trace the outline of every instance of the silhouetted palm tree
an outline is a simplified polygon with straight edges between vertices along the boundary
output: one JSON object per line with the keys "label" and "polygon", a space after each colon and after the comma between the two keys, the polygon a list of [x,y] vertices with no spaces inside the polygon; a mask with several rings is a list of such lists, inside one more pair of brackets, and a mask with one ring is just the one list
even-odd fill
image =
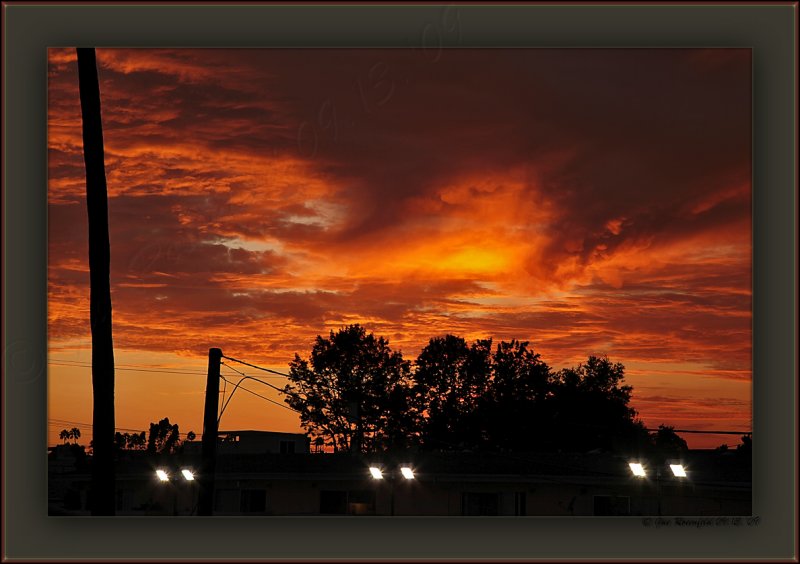
{"label": "silhouetted palm tree", "polygon": [[89,238],[90,295],[90,318],[92,341],[93,433],[92,490],[92,515],[113,515],[115,511],[114,442],[115,423],[114,406],[114,364],[111,317],[110,274],[110,248],[108,232],[108,210],[99,88],[95,49],[91,48],[77,48],[80,99],[82,115],[84,160],[85,164]]}

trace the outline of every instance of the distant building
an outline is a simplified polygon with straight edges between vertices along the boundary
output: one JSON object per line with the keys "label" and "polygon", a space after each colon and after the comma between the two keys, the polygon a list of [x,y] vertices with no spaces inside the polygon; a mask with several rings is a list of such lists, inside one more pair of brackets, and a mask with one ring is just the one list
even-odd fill
{"label": "distant building", "polygon": [[[310,440],[305,434],[250,430],[240,430],[236,431],[219,431],[218,438],[217,455],[236,454],[304,454],[310,452]],[[201,452],[201,441],[184,442],[184,453],[191,454]]]}
{"label": "distant building", "polygon": [[[687,470],[687,478],[677,478],[665,467],[658,477],[652,467],[645,478],[634,477],[625,458],[602,453],[586,454],[530,453],[499,454],[457,453],[407,453],[391,455],[311,454],[306,451],[289,454],[289,447],[280,448],[282,432],[249,437],[247,431],[228,432],[238,437],[239,452],[219,452],[216,467],[214,515],[489,515],[590,516],[594,515],[743,516],[752,514],[750,458],[711,451],[690,451],[680,460]],[[180,468],[199,469],[199,452],[159,458],[133,451],[117,465],[117,515],[195,515],[198,496],[197,482],[182,479]],[[50,472],[51,489],[70,493],[69,502],[51,498],[51,514],[88,514],[86,493],[90,478],[87,470],[70,473]],[[156,468],[166,468],[172,479],[161,483],[155,476]],[[379,481],[370,477],[369,466],[379,466],[385,474]],[[414,479],[407,480],[398,473],[402,464],[414,470]],[[261,448],[272,448],[273,452],[261,452]],[[259,452],[243,452],[251,447]]]}

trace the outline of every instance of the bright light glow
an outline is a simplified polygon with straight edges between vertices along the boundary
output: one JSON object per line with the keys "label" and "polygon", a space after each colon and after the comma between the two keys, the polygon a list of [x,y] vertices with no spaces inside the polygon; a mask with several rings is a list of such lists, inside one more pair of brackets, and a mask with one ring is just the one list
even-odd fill
{"label": "bright light glow", "polygon": [[369,470],[373,479],[382,479],[383,477],[382,472],[379,468],[375,467],[370,467]]}
{"label": "bright light glow", "polygon": [[686,477],[687,475],[683,466],[679,464],[670,464],[670,468],[675,476],[678,477]]}
{"label": "bright light glow", "polygon": [[169,476],[167,472],[161,469],[156,469],[156,474],[159,480],[163,482],[169,481]]}
{"label": "bright light glow", "polygon": [[410,480],[415,478],[415,476],[411,468],[407,467],[401,467],[401,472],[404,478]]}
{"label": "bright light glow", "polygon": [[182,474],[187,481],[191,481],[195,480],[195,478],[191,470],[187,469],[183,469],[181,470]]}
{"label": "bright light glow", "polygon": [[629,463],[630,468],[634,475],[638,477],[645,477],[646,473],[644,469],[642,464],[638,463]]}

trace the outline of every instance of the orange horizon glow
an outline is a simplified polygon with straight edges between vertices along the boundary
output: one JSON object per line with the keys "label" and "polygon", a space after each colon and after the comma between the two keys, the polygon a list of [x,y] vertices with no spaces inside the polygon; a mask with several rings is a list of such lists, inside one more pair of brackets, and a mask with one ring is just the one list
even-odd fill
{"label": "orange horizon glow", "polygon": [[[649,428],[664,424],[685,430],[752,430],[750,51],[745,49],[562,50],[552,49],[446,50],[435,64],[412,50],[172,49],[98,49],[109,207],[117,427],[140,431],[164,417],[201,436],[207,349],[218,346],[227,355],[284,372],[295,353],[307,358],[315,337],[358,322],[413,360],[429,338],[450,333],[467,339],[526,340],[554,370],[576,365],[596,353],[626,365],[626,382],[635,388],[631,404]],[[49,202],[48,326],[49,330],[49,444],[59,444],[58,431],[83,424],[81,442],[88,445],[91,419],[88,252],[80,112],[74,49],[50,49],[48,106]],[[296,414],[239,391],[221,419],[220,428],[301,432]],[[683,435],[693,449],[738,444],[737,436]],[[283,403],[276,391],[249,383],[247,388]],[[223,375],[236,381],[240,375],[223,365]]]}

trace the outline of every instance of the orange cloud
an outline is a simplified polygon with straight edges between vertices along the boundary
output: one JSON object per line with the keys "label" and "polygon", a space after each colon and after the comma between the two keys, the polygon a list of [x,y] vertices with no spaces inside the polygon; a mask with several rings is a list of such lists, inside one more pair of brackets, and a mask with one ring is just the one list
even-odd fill
{"label": "orange cloud", "polygon": [[[730,384],[751,379],[750,56],[706,57],[702,51],[466,50],[446,53],[438,67],[403,50],[200,50],[100,49],[98,53],[108,179],[115,345],[121,354],[159,353],[197,364],[211,345],[271,366],[285,366],[295,353],[306,354],[315,336],[349,323],[363,323],[412,359],[431,336],[454,332],[466,338],[527,339],[557,369],[599,352],[631,366],[638,383],[660,371],[665,363],[682,363],[681,374],[711,377],[724,398]],[[86,346],[88,310],[87,232],[76,63],[72,50],[52,49],[49,54],[49,336],[51,349],[62,354]],[[636,395],[640,412],[655,423],[688,420],[689,412],[729,425],[749,422],[749,400],[739,397],[722,412],[707,402],[678,413],[667,398],[690,398],[684,379],[672,389]],[[143,394],[131,390],[119,413],[133,413]]]}

